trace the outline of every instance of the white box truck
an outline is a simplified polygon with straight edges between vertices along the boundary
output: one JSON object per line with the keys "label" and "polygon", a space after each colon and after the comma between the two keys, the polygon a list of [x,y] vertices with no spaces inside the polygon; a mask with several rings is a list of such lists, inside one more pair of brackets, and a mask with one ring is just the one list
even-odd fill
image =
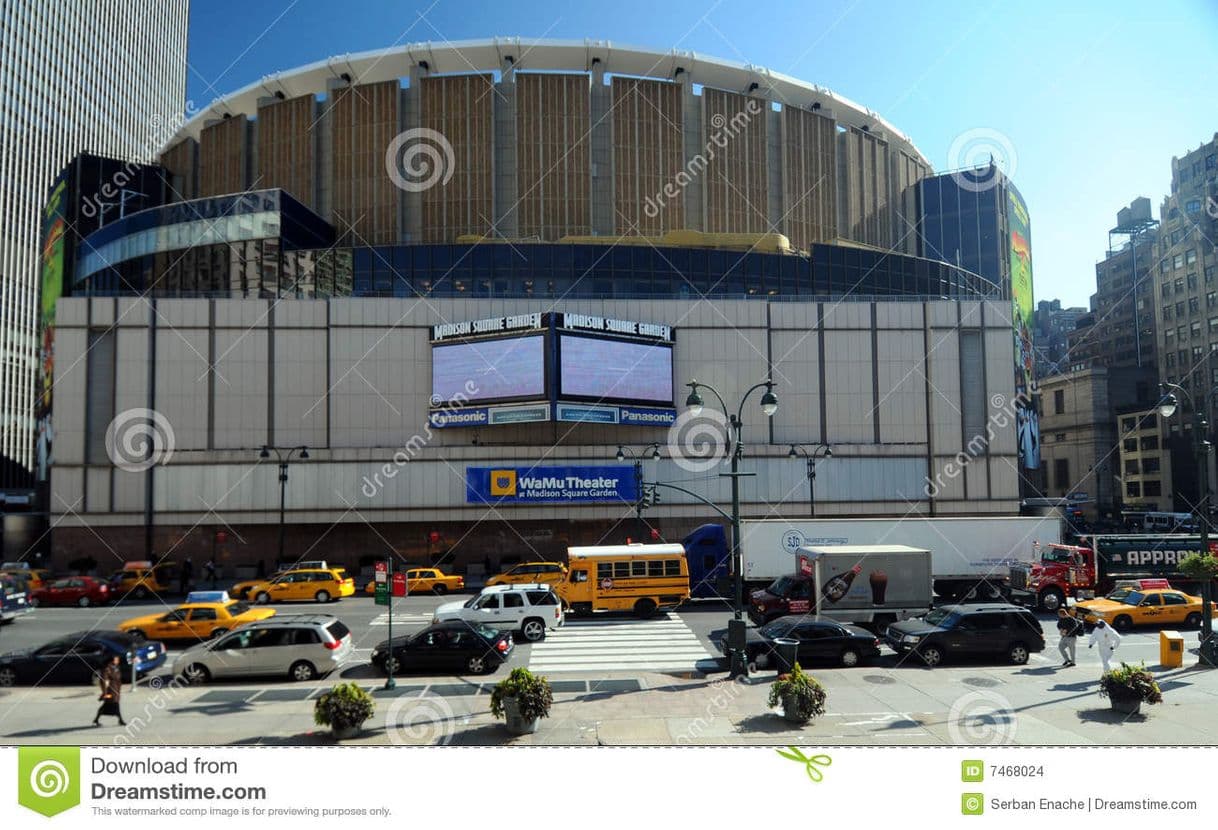
{"label": "white box truck", "polygon": [[[943,599],[1001,599],[1013,564],[1032,562],[1034,541],[1042,544],[1061,542],[1062,524],[1060,517],[991,517],[957,518],[843,519],[774,519],[742,521],[741,540],[744,580],[751,587],[763,587],[779,577],[792,574],[793,555],[799,548],[841,545],[903,545],[930,551],[934,592]],[[691,561],[691,573],[712,562],[710,556],[696,556],[696,552],[710,548],[691,544],[692,535],[686,545]],[[699,574],[694,583],[711,580],[713,576]],[[722,567],[726,576],[726,556]]]}
{"label": "white box truck", "polygon": [[842,545],[799,548],[788,566],[794,568],[791,573],[776,580],[765,589],[752,592],[749,598],[749,617],[758,625],[789,614],[805,614],[834,621],[876,627],[895,621],[923,615],[932,608],[931,552],[925,549],[896,544],[880,545]]}

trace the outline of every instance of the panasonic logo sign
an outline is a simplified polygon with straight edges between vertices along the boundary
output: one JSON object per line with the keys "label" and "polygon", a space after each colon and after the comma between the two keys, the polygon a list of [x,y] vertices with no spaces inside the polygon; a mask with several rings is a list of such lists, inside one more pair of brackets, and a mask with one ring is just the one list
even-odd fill
{"label": "panasonic logo sign", "polygon": [[478,410],[469,412],[433,413],[431,420],[433,424],[441,425],[467,423],[485,423],[487,420],[487,412],[484,410]]}

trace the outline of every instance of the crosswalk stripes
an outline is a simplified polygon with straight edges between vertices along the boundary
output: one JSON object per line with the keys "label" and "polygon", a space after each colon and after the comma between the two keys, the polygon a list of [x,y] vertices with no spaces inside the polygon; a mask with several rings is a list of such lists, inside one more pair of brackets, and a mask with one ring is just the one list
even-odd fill
{"label": "crosswalk stripes", "polygon": [[632,670],[691,670],[698,661],[713,658],[695,634],[678,616],[667,615],[651,620],[621,619],[568,621],[560,630],[548,632],[546,639],[530,646],[529,670],[554,673],[560,672]]}
{"label": "crosswalk stripes", "polygon": [[[434,615],[432,612],[424,613],[413,613],[395,612],[393,616],[394,623],[416,623],[420,621],[425,621],[430,622]],[[371,626],[389,626],[389,617],[388,613],[383,613],[373,619],[369,624]]]}

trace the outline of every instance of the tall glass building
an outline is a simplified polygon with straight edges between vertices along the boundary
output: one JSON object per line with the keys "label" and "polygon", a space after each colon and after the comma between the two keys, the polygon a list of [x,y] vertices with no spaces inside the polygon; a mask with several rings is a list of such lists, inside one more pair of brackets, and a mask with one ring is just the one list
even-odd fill
{"label": "tall glass building", "polygon": [[[56,176],[78,153],[91,152],[134,161],[153,160],[166,140],[181,126],[184,112],[189,0],[116,0],[85,14],[74,4],[41,0],[4,0],[0,24],[0,182],[0,351],[0,487],[28,487],[34,462],[34,415],[41,273],[40,247],[45,240],[44,211]],[[96,196],[93,203],[116,218],[123,209],[128,194],[118,181],[115,186]]]}

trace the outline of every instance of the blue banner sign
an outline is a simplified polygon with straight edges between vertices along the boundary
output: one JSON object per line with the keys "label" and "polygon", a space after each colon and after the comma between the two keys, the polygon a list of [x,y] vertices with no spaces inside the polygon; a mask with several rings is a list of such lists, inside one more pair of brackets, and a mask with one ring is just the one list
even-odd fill
{"label": "blue banner sign", "polygon": [[509,502],[517,503],[632,502],[638,497],[633,465],[599,465],[595,466],[530,466],[466,467],[467,503],[486,503]]}
{"label": "blue banner sign", "polygon": [[620,406],[618,423],[625,425],[643,425],[670,426],[676,421],[676,410],[671,408],[654,408],[627,406]]}
{"label": "blue banner sign", "polygon": [[557,404],[557,420],[561,422],[579,422],[609,424],[617,424],[619,413],[617,407],[600,407],[584,405]]}
{"label": "blue banner sign", "polygon": [[489,419],[489,407],[474,407],[473,408],[451,409],[445,409],[432,411],[429,416],[430,425],[435,428],[472,427],[488,425]]}

